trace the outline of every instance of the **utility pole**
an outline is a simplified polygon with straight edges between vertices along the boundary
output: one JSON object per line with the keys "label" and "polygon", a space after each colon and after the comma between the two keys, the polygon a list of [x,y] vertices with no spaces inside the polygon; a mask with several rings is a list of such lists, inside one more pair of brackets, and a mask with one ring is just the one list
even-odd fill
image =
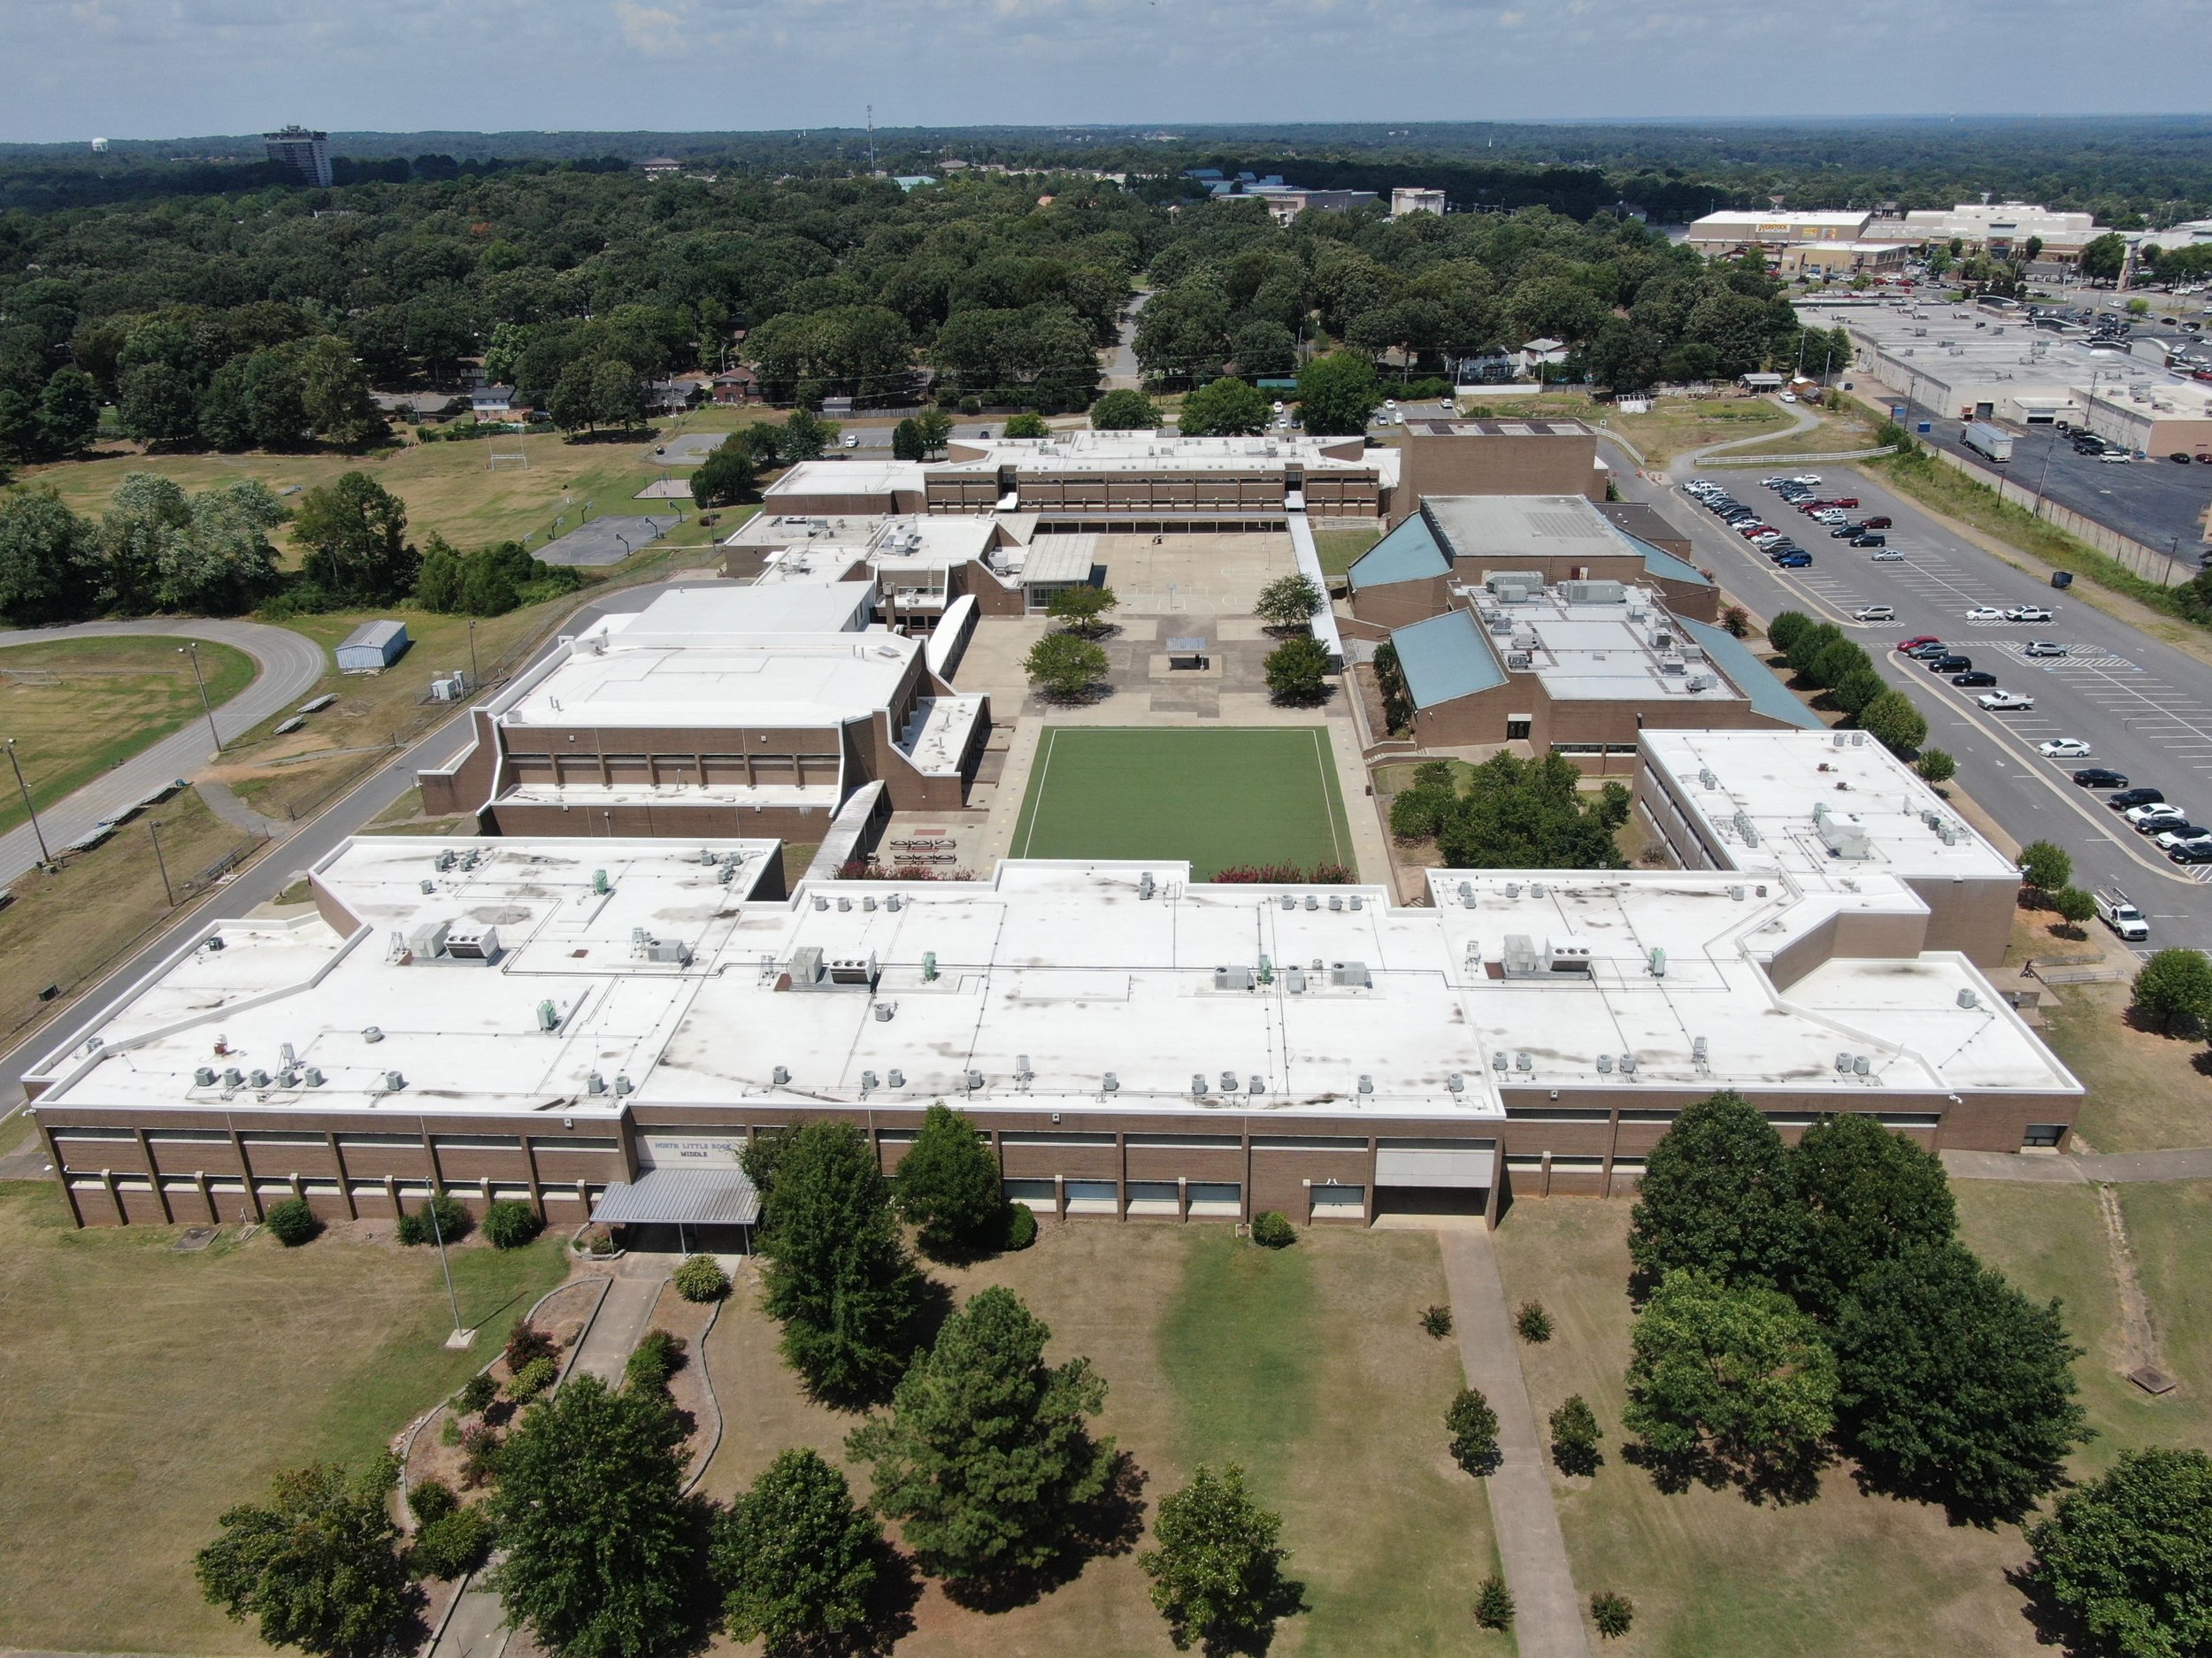
{"label": "utility pole", "polygon": [[477,653],[474,636],[478,624],[477,619],[472,618],[468,624],[468,638],[472,665],[471,680],[472,691],[480,687],[481,678],[478,667]]}
{"label": "utility pole", "polygon": [[157,833],[157,824],[150,817],[146,824],[164,887],[168,907],[173,910],[175,907],[175,899],[167,874]]}
{"label": "utility pole", "polygon": [[50,867],[53,862],[43,837],[31,794],[24,778],[16,752],[16,739],[9,738],[5,743],[6,750],[40,848],[42,867]]}
{"label": "utility pole", "polygon": [[219,756],[224,751],[224,746],[216,725],[211,705],[199,665],[196,654],[196,642],[189,642],[178,648],[179,654],[186,654],[189,656],[203,702],[204,713]]}
{"label": "utility pole", "polygon": [[865,104],[869,151],[870,173],[872,177],[876,176],[878,172],[877,157],[872,123],[872,103]]}

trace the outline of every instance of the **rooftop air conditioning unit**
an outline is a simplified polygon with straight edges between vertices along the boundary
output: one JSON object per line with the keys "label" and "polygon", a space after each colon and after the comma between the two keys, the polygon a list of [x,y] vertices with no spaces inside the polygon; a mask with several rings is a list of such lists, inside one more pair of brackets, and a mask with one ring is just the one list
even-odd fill
{"label": "rooftop air conditioning unit", "polygon": [[1371,971],[1365,963],[1359,961],[1333,962],[1330,968],[1330,980],[1333,986],[1365,988],[1371,987],[1372,981]]}
{"label": "rooftop air conditioning unit", "polygon": [[1250,991],[1254,985],[1254,973],[1250,968],[1239,966],[1217,966],[1213,974],[1214,989],[1225,991]]}
{"label": "rooftop air conditioning unit", "polygon": [[1588,939],[1571,935],[1563,938],[1548,939],[1546,954],[1548,971],[1555,973],[1591,973],[1594,961],[1594,947]]}
{"label": "rooftop air conditioning unit", "polygon": [[879,977],[876,957],[872,953],[864,957],[833,958],[828,963],[827,981],[835,986],[872,988]]}
{"label": "rooftop air conditioning unit", "polygon": [[480,929],[455,929],[447,933],[447,954],[455,960],[495,961],[502,951],[496,927],[486,926]]}

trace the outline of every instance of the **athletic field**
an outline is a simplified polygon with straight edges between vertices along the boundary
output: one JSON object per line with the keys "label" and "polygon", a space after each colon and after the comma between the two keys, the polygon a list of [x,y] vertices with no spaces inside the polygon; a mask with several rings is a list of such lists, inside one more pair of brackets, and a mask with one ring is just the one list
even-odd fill
{"label": "athletic field", "polygon": [[1010,850],[1013,857],[1188,860],[1198,879],[1238,864],[1355,863],[1326,732],[1318,727],[1194,729],[1125,728],[1069,725],[1044,728]]}

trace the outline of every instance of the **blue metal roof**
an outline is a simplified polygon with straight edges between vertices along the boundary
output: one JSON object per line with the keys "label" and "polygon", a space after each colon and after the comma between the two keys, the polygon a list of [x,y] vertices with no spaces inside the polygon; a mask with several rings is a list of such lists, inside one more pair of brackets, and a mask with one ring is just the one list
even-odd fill
{"label": "blue metal roof", "polygon": [[1701,571],[1676,556],[1641,540],[1624,531],[1620,531],[1621,535],[1643,552],[1646,572],[1655,577],[1662,577],[1695,586],[1709,587],[1712,585]]}
{"label": "blue metal roof", "polygon": [[1727,678],[1747,697],[1755,711],[1803,729],[1825,730],[1825,723],[1800,700],[1761,662],[1756,654],[1722,627],[1681,618],[1676,618]]}
{"label": "blue metal roof", "polygon": [[1476,618],[1468,610],[1457,609],[1394,631],[1391,635],[1409,690],[1417,708],[1426,709],[1505,683],[1505,672],[1483,635]]}
{"label": "blue metal roof", "polygon": [[1386,535],[1350,566],[1347,577],[1353,590],[1358,590],[1448,574],[1452,564],[1424,516],[1417,512]]}

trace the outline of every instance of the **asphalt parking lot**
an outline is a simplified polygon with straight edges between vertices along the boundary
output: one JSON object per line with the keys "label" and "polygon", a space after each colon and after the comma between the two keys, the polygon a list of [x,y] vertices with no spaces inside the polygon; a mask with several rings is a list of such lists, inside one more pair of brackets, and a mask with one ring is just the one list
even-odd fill
{"label": "asphalt parking lot", "polygon": [[[2006,426],[2016,436],[2012,460],[1997,469],[2030,490],[2037,488],[2056,502],[2158,550],[2172,546],[2177,557],[2193,568],[2201,555],[2204,516],[2212,501],[2212,464],[2177,464],[2162,454],[2143,461],[2115,464],[2077,454],[2064,434],[2040,425],[2026,429]],[[1929,420],[1933,429],[1921,440],[1987,467],[1986,458],[1962,448],[1962,424],[1916,403],[1912,421]]]}
{"label": "asphalt parking lot", "polygon": [[[1812,552],[1811,568],[1783,572],[1685,493],[1624,480],[1624,491],[1652,499],[1692,534],[1700,562],[1764,616],[1792,608],[1840,625],[1929,718],[1932,745],[1958,759],[1961,784],[2022,842],[2048,838],[2074,855],[2078,886],[2123,886],[2153,919],[2152,948],[2179,944],[2212,948],[2212,866],[2176,867],[2102,804],[2104,794],[2073,785],[2070,773],[2084,765],[2106,765],[2163,791],[2200,821],[2212,814],[2212,668],[1952,536],[1911,504],[1847,468],[1824,467],[1825,492],[1858,496],[1862,512],[1888,513],[1895,521],[1886,536],[1903,561],[1874,564],[1870,551],[1832,541],[1745,472],[1703,473]],[[2009,690],[2034,697],[2033,710],[1998,714],[1978,707],[1978,689],[1962,689],[1894,652],[1898,641],[1923,634],[1944,639]],[[2051,623],[1968,622],[1969,609],[2044,604],[2055,613]],[[2093,752],[2086,759],[2045,759],[2036,745],[2061,736],[2087,740]],[[2030,640],[2055,640],[2070,647],[2062,659],[2025,657]],[[1893,622],[1856,624],[1853,611],[1877,603],[1894,608]]]}

